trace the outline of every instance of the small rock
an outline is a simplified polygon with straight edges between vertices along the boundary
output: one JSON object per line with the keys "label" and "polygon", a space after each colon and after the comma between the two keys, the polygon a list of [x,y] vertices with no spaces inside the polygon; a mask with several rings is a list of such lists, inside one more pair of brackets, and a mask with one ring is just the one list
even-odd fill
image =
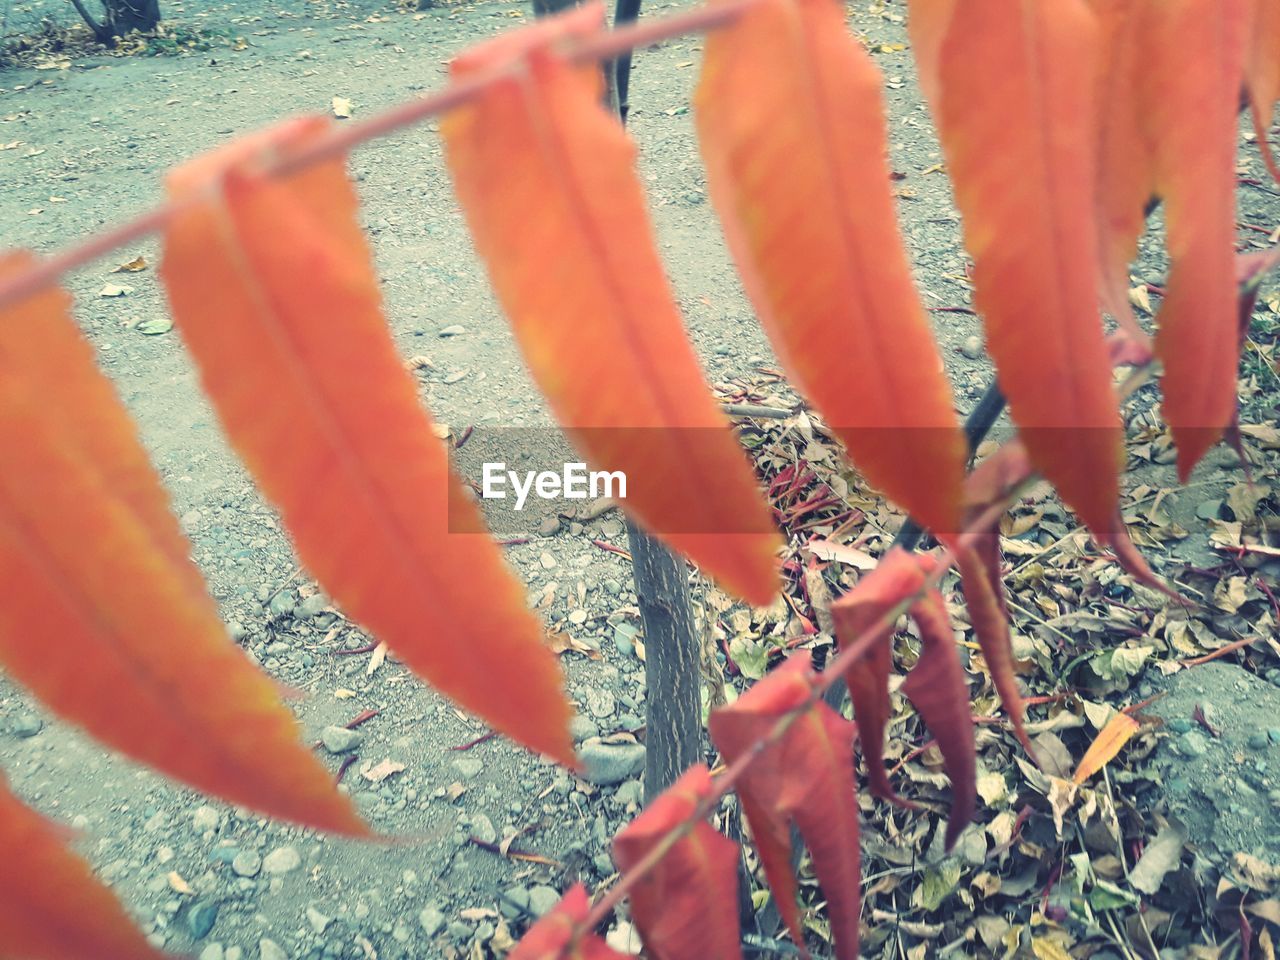
{"label": "small rock", "polygon": [[469,779],[473,778],[479,774],[483,768],[483,763],[479,759],[468,757],[461,757],[453,760],[452,765],[457,772],[464,778]]}
{"label": "small rock", "polygon": [[497,835],[496,830],[490,818],[484,814],[478,814],[472,819],[471,835],[482,842],[491,844],[497,842]]}
{"label": "small rock", "polygon": [[282,590],[270,599],[267,610],[272,617],[282,617],[291,615],[297,605],[292,590]]}
{"label": "small rock", "polygon": [[978,359],[983,355],[984,346],[982,338],[976,335],[974,335],[965,339],[960,348],[962,355],[969,359],[974,360]]}
{"label": "small rock", "polygon": [[1208,521],[1216,520],[1220,518],[1223,500],[1207,500],[1198,504],[1195,511],[1196,516],[1200,519]]}
{"label": "small rock", "polygon": [[581,715],[574,715],[570,722],[570,732],[574,742],[579,743],[589,738],[599,736],[599,730],[595,722],[589,718]]}
{"label": "small rock", "polygon": [[1248,736],[1247,742],[1250,749],[1258,751],[1268,750],[1270,744],[1270,739],[1267,733],[1260,731],[1255,731]]}
{"label": "small rock", "polygon": [[319,911],[313,906],[307,906],[305,913],[307,920],[314,932],[318,935],[323,934],[333,920]]}
{"label": "small rock", "polygon": [[583,777],[589,782],[599,785],[617,784],[635,777],[642,771],[645,761],[645,747],[637,743],[608,744],[595,737],[584,742],[579,749],[579,757],[584,769]]}
{"label": "small rock", "polygon": [[585,698],[589,712],[598,719],[602,719],[612,716],[616,710],[616,704],[614,696],[607,690],[590,688],[586,691]]}
{"label": "small rock", "polygon": [[221,825],[221,814],[214,808],[203,804],[193,812],[192,817],[193,828],[202,833],[210,831],[216,831]]}
{"label": "small rock", "polygon": [[43,722],[40,717],[29,711],[22,711],[11,721],[9,729],[14,736],[24,739],[34,737],[42,730]]}
{"label": "small rock", "polygon": [[356,731],[344,727],[331,725],[324,728],[320,734],[320,739],[326,750],[333,754],[342,754],[356,749],[363,742],[363,735]]}
{"label": "small rock", "polygon": [[200,940],[207,936],[211,931],[216,921],[220,905],[211,901],[197,901],[189,910],[186,917],[186,925],[193,939]]}
{"label": "small rock", "polygon": [[640,780],[628,780],[620,785],[614,795],[615,801],[621,806],[626,807],[632,804],[638,806],[643,803],[643,787]]}
{"label": "small rock", "polygon": [[259,952],[260,960],[288,960],[288,956],[280,946],[272,940],[267,938],[262,938],[259,942]]}
{"label": "small rock", "polygon": [[1280,744],[1280,727],[1275,727],[1268,730],[1268,736],[1272,743]]}
{"label": "small rock", "polygon": [[445,917],[441,910],[434,904],[429,904],[420,911],[418,918],[420,926],[428,937],[434,937],[445,926]]}
{"label": "small rock", "polygon": [[254,851],[241,851],[235,855],[231,864],[233,872],[242,877],[249,878],[257,876],[262,867],[262,858]]}
{"label": "small rock", "polygon": [[529,910],[535,917],[541,917],[554,908],[560,899],[560,895],[554,888],[544,885],[535,885],[528,890]]}
{"label": "small rock", "polygon": [[233,945],[226,948],[225,951],[225,960],[242,960],[243,956],[243,950],[241,947]]}
{"label": "small rock", "polygon": [[212,942],[205,946],[199,955],[198,960],[225,960],[223,945],[217,942]]}
{"label": "small rock", "polygon": [[614,626],[613,637],[615,645],[620,653],[628,658],[634,654],[635,646],[635,639],[639,631],[635,625],[627,623],[619,623]]}
{"label": "small rock", "polygon": [[540,565],[545,569],[552,569],[556,567],[557,563],[554,557],[549,552],[543,552],[540,554],[539,561]]}
{"label": "small rock", "polygon": [[319,593],[308,597],[299,604],[295,611],[296,617],[309,619],[316,616],[324,611],[329,605],[329,601],[327,597]]}
{"label": "small rock", "polygon": [[454,324],[445,327],[438,331],[439,338],[447,338],[461,335],[466,332],[466,328],[458,324]]}
{"label": "small rock", "polygon": [[542,520],[538,528],[538,534],[545,536],[555,535],[559,530],[561,526],[561,522],[559,516],[551,516]]}
{"label": "small rock", "polygon": [[472,929],[470,925],[460,920],[449,921],[448,927],[448,931],[450,938],[457,942],[462,943],[470,940],[472,935]]}
{"label": "small rock", "polygon": [[529,909],[529,892],[525,887],[515,886],[504,891],[501,898],[500,907],[503,913],[513,919]]}
{"label": "small rock", "polygon": [[301,864],[301,857],[293,846],[285,846],[277,849],[268,854],[262,861],[262,870],[271,875],[283,875],[297,869]]}
{"label": "small rock", "polygon": [[1182,736],[1179,741],[1179,749],[1185,756],[1196,757],[1205,754],[1208,748],[1208,742],[1206,737],[1198,731],[1192,730]]}
{"label": "small rock", "polygon": [[576,626],[581,626],[587,622],[588,615],[586,610],[579,608],[571,611],[568,616],[569,622]]}

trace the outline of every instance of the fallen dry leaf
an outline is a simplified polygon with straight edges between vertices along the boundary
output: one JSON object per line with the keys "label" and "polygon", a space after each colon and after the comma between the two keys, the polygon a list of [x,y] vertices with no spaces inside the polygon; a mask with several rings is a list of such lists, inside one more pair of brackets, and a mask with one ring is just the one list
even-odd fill
{"label": "fallen dry leaf", "polygon": [[372,783],[380,783],[393,775],[406,769],[404,764],[387,758],[374,765],[365,765],[361,770],[361,777]]}

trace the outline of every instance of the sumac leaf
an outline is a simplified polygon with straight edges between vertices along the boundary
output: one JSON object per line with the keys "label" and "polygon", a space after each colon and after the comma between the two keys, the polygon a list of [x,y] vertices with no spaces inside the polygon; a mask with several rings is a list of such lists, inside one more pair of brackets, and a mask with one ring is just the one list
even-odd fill
{"label": "sumac leaf", "polygon": [[594,4],[480,46],[454,60],[451,74],[459,82],[507,66],[511,69],[441,121],[449,167],[473,236],[533,376],[571,440],[595,468],[626,473],[628,495],[620,504],[653,532],[690,557],[730,591],[755,603],[766,603],[777,593],[777,536],[744,455],[709,394],[653,243],[643,194],[633,167],[634,147],[618,123],[601,108],[601,72],[596,65],[574,66],[556,52],[558,44],[595,34],[602,24],[602,7]]}
{"label": "sumac leaf", "polygon": [[[676,842],[657,865],[631,890],[631,911],[649,953],[658,960],[734,960],[741,957],[737,908],[737,846],[702,820]],[[675,783],[656,798],[613,842],[614,859],[623,873],[633,868],[651,849],[688,818],[699,802],[709,794],[712,786],[708,769],[700,764],[688,769]]]}
{"label": "sumac leaf", "polygon": [[[794,822],[809,849],[816,875],[826,898],[837,958],[855,960],[859,954],[860,872],[859,819],[852,759],[854,727],[819,700],[797,717],[779,740],[765,747],[739,779],[738,791],[779,910],[797,943],[803,944],[795,898],[795,881],[791,871],[789,822]],[[732,704],[712,713],[708,725],[713,742],[729,763],[757,747],[783,715],[801,706],[812,694],[809,654],[797,652]]]}
{"label": "sumac leaf", "polygon": [[1246,83],[1250,97],[1251,111],[1259,146],[1267,166],[1275,179],[1280,180],[1280,168],[1277,164],[1269,135],[1276,101],[1280,98],[1280,5],[1273,0],[1251,0],[1252,13],[1245,67]]}
{"label": "sumac leaf", "polygon": [[131,923],[123,907],[108,890],[97,882],[87,864],[66,847],[63,840],[70,831],[63,831],[17,800],[0,776],[0,866],[0,955],[28,960],[157,960],[168,956],[152,948]]}
{"label": "sumac leaf", "polygon": [[966,449],[927,317],[916,293],[898,229],[891,190],[880,74],[867,54],[846,28],[844,6],[834,0],[761,0],[706,37],[702,76],[695,98],[699,136],[711,194],[730,247],[764,327],[798,386],[822,412],[866,478],[935,533],[957,531]]}
{"label": "sumac leaf", "polygon": [[594,934],[587,933],[575,944],[571,942],[575,927],[586,918],[590,907],[590,901],[583,885],[579,883],[567,890],[558,905],[532,926],[508,956],[509,960],[625,960],[624,955],[613,950]]}
{"label": "sumac leaf", "polygon": [[[69,316],[69,297],[50,289],[0,310],[0,448],[5,449],[5,467],[0,472],[0,662],[53,709],[107,744],[196,787],[273,815],[325,829],[357,834],[368,832],[321,764],[301,744],[293,715],[280,703],[275,685],[257,670],[228,637],[168,507],[167,497],[144,452],[132,422]],[[0,262],[0,274],[9,274],[32,261],[21,254]]]}
{"label": "sumac leaf", "polygon": [[1138,730],[1140,726],[1138,722],[1125,713],[1115,712],[1091,744],[1078,766],[1072,778],[1074,783],[1083,783],[1103,768],[1114,758]]}
{"label": "sumac leaf", "polygon": [[179,329],[195,357],[205,386],[232,443],[291,532],[299,557],[346,613],[369,628],[439,690],[517,741],[565,762],[573,762],[561,673],[523,594],[463,493],[396,351],[382,313],[377,280],[356,218],[358,204],[341,159],[326,160],[292,176],[274,179],[258,171],[263,160],[316,141],[329,124],[308,117],[240,141],[178,169],[169,178],[170,193],[183,204],[166,231],[163,274]]}
{"label": "sumac leaf", "polygon": [[975,302],[986,323],[987,339],[1011,413],[1034,462],[1092,530],[1108,530],[1117,508],[1122,429],[1098,307],[1097,227],[1095,222],[1098,24],[1083,0],[963,0],[911,0],[908,24],[964,222],[965,243],[974,261]]}

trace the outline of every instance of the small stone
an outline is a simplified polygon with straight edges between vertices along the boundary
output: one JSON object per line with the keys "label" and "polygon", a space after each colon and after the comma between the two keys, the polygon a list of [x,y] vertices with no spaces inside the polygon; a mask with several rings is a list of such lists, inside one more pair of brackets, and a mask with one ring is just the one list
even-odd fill
{"label": "small stone", "polygon": [[635,777],[642,771],[645,761],[645,747],[637,743],[606,743],[595,737],[584,742],[579,749],[579,758],[584,769],[583,776],[588,782],[600,785],[616,784]]}
{"label": "small stone", "polygon": [[635,625],[628,623],[619,623],[614,625],[613,634],[614,643],[620,653],[626,657],[633,656],[635,648],[635,639],[639,631]]}
{"label": "small stone", "polygon": [[234,641],[239,642],[247,637],[248,631],[244,624],[236,620],[232,620],[227,625],[229,634]]}
{"label": "small stone", "polygon": [[538,528],[538,534],[545,536],[555,535],[560,529],[561,523],[559,516],[550,516],[542,520]]}
{"label": "small stone", "polygon": [[196,940],[201,940],[211,932],[218,916],[219,906],[216,902],[208,901],[197,901],[189,910],[186,917],[186,925],[192,937]]}
{"label": "small stone", "polygon": [[983,355],[984,346],[982,338],[976,335],[974,335],[965,339],[960,348],[962,355],[969,359],[974,360],[978,359]]}
{"label": "small stone", "polygon": [[392,931],[392,937],[399,943],[406,943],[410,940],[412,935],[408,926],[398,921]]}
{"label": "small stone", "polygon": [[333,920],[319,911],[313,906],[307,906],[305,913],[307,920],[314,932],[318,935],[323,934]]}
{"label": "small stone", "polygon": [[301,864],[301,857],[293,846],[285,846],[277,849],[268,854],[262,861],[262,870],[271,875],[283,875],[297,869]]}
{"label": "small stone", "polygon": [[529,909],[529,892],[525,887],[515,886],[504,891],[500,901],[500,910],[513,920]]}
{"label": "small stone", "polygon": [[225,951],[225,960],[242,960],[243,956],[243,950],[241,947],[233,945],[226,948]]}
{"label": "small stone", "polygon": [[483,763],[479,759],[468,757],[460,757],[453,760],[452,765],[457,772],[465,779],[471,779],[478,775],[483,769]]}
{"label": "small stone", "polygon": [[1275,727],[1268,730],[1268,736],[1272,743],[1280,744],[1280,727]]}
{"label": "small stone", "polygon": [[217,942],[212,942],[205,946],[199,955],[198,960],[225,960],[223,945]]}
{"label": "small stone", "polygon": [[620,785],[615,793],[614,798],[617,803],[624,808],[633,804],[639,807],[643,802],[643,787],[640,780],[628,780]]}
{"label": "small stone", "polygon": [[320,739],[326,750],[333,754],[342,754],[356,749],[363,742],[363,735],[356,731],[344,727],[331,725],[324,728],[320,734]]}
{"label": "small stone", "polygon": [[257,876],[262,867],[262,858],[254,851],[241,851],[235,855],[231,864],[233,872],[239,876],[249,878]]}
{"label": "small stone", "polygon": [[541,917],[552,910],[560,900],[560,895],[554,888],[544,885],[535,885],[528,890],[529,910],[536,917]]}
{"label": "small stone", "polygon": [[1250,734],[1247,741],[1250,749],[1260,751],[1268,749],[1271,741],[1268,735],[1265,732],[1257,731]]}
{"label": "small stone", "polygon": [[214,808],[207,805],[202,805],[195,810],[192,815],[193,828],[202,833],[219,829],[221,822],[221,814]]}
{"label": "small stone", "polygon": [[454,324],[445,327],[438,331],[439,338],[448,338],[464,334],[467,329],[463,326],[458,324]]}
{"label": "small stone", "polygon": [[470,925],[460,920],[455,920],[448,923],[448,931],[450,938],[457,942],[465,942],[471,939],[472,933],[472,929]]}
{"label": "small stone", "polygon": [[29,711],[22,711],[11,721],[9,729],[14,736],[24,739],[34,737],[42,730],[43,722],[40,717]]}
{"label": "small stone", "polygon": [[586,691],[585,698],[589,712],[598,719],[602,719],[612,716],[616,710],[616,704],[614,696],[607,690],[591,688]]}
{"label": "small stone", "polygon": [[589,614],[583,609],[579,608],[571,611],[568,616],[569,622],[576,626],[581,626],[586,623]]}
{"label": "small stone", "polygon": [[543,552],[540,554],[539,561],[540,565],[545,569],[552,569],[556,567],[557,563],[554,557],[549,552]]}
{"label": "small stone", "polygon": [[259,942],[259,952],[260,960],[288,960],[288,957],[284,950],[279,945],[269,938],[262,938]]}
{"label": "small stone", "polygon": [[1185,756],[1194,757],[1202,756],[1208,749],[1208,742],[1205,736],[1198,731],[1192,730],[1180,737],[1180,750]]}
{"label": "small stone", "polygon": [[484,843],[494,843],[498,840],[496,830],[490,818],[484,814],[478,814],[472,819],[471,833],[476,839]]}
{"label": "small stone", "polygon": [[1195,511],[1197,518],[1208,521],[1219,519],[1223,502],[1222,500],[1207,500],[1198,504]]}
{"label": "small stone", "polygon": [[598,736],[599,730],[595,722],[589,718],[581,715],[575,715],[570,721],[570,732],[574,742],[579,743],[589,738]]}
{"label": "small stone", "polygon": [[296,603],[292,590],[283,590],[270,599],[268,606],[268,613],[274,617],[282,617],[291,615],[295,609]]}
{"label": "small stone", "polygon": [[310,619],[323,612],[330,605],[327,597],[319,593],[308,597],[296,608],[295,615],[300,618]]}
{"label": "small stone", "polygon": [[420,926],[428,937],[434,937],[445,926],[445,916],[435,904],[429,904],[420,911],[418,918]]}

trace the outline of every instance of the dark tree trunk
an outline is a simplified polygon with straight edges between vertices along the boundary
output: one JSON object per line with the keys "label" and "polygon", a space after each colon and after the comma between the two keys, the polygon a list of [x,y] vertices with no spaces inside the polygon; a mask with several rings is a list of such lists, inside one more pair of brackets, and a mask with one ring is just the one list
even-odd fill
{"label": "dark tree trunk", "polygon": [[116,38],[135,30],[146,32],[154,30],[160,21],[159,0],[101,0],[104,12],[103,18],[100,22],[89,11],[81,0],[72,0],[73,5],[100,42],[113,43]]}
{"label": "dark tree trunk", "polygon": [[688,571],[684,561],[628,520],[627,526],[633,562],[633,575],[645,632],[647,695],[645,796],[647,803],[672,784],[685,769],[702,759],[699,650],[688,589]]}

